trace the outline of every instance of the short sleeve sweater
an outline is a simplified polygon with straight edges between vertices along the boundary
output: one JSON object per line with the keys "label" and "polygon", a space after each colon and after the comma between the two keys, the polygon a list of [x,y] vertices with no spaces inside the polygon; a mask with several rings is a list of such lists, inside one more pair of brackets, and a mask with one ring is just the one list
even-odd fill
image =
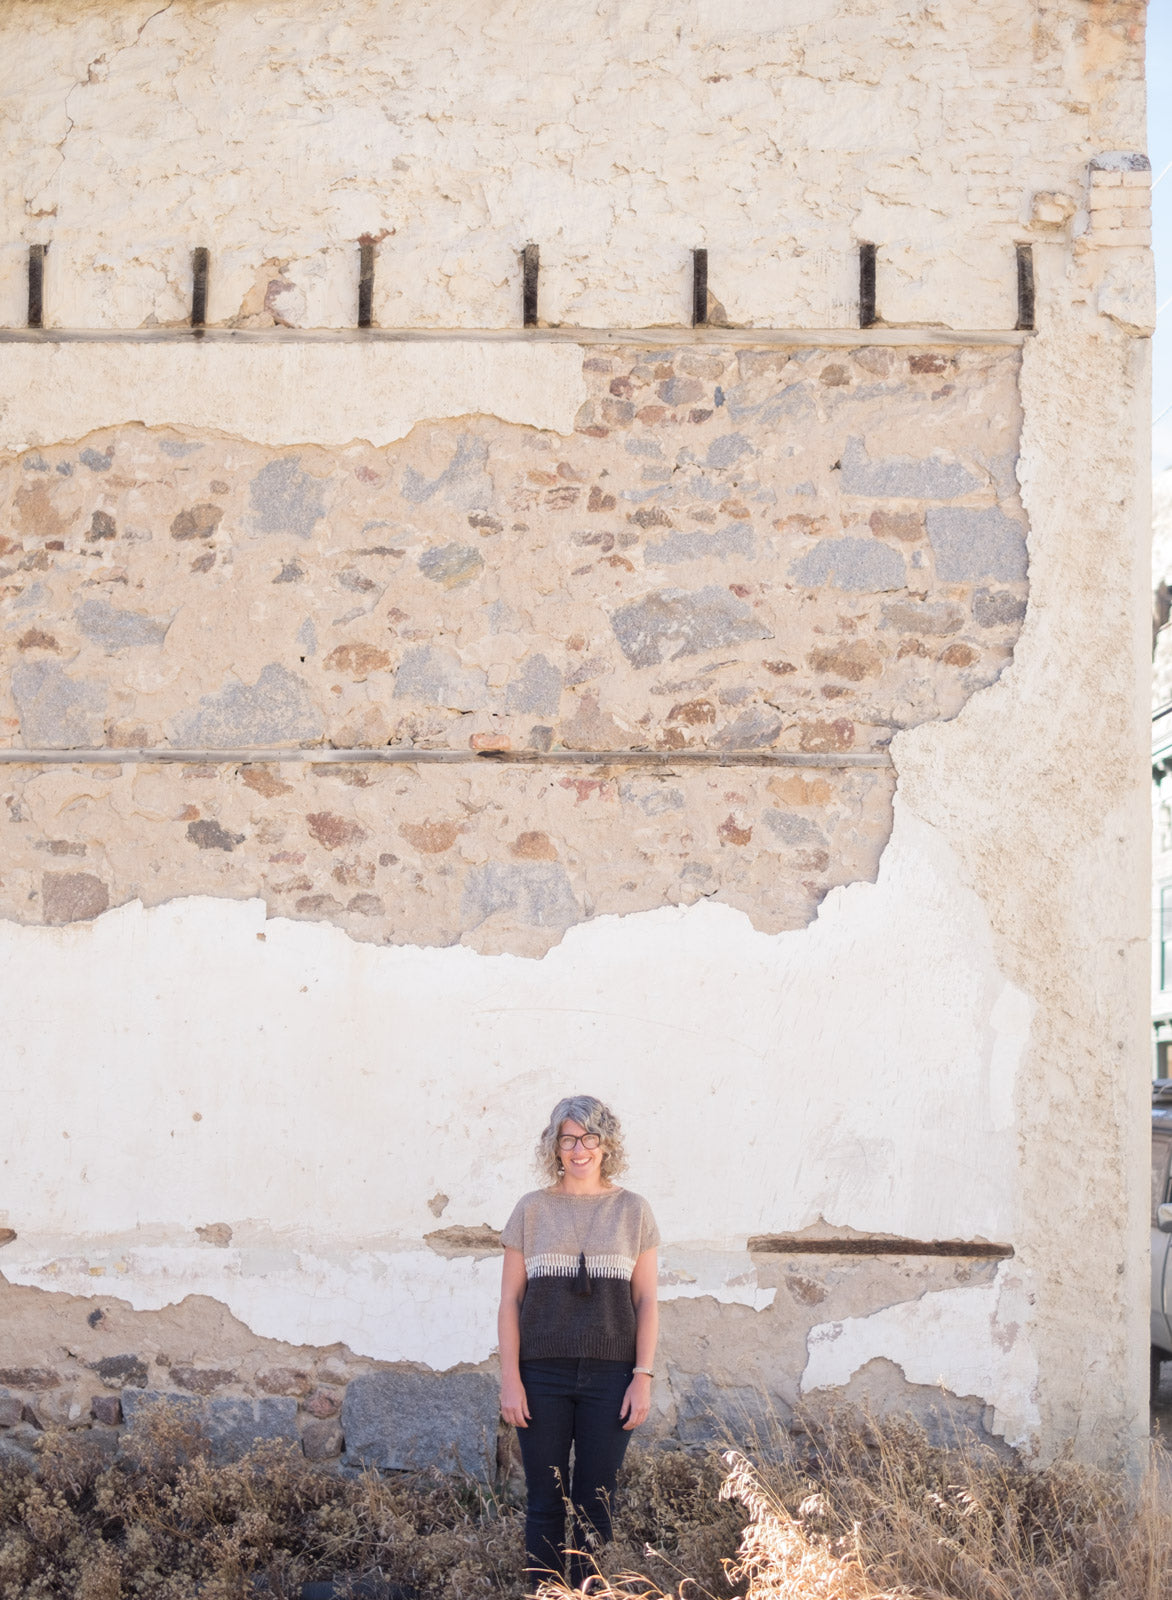
{"label": "short sleeve sweater", "polygon": [[[573,1195],[551,1190],[534,1191],[521,1198],[501,1233],[502,1244],[523,1253],[528,1278],[520,1316],[520,1360],[561,1357],[585,1357],[634,1363],[636,1326],[630,1287],[636,1261],[643,1252],[658,1245],[660,1236],[646,1199],[618,1187],[596,1195]],[[592,1289],[588,1296],[575,1293],[580,1255],[584,1255]]]}

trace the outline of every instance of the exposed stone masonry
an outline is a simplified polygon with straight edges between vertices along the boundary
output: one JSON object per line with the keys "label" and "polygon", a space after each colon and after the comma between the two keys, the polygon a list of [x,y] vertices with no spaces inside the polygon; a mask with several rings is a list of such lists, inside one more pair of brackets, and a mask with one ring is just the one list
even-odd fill
{"label": "exposed stone masonry", "polygon": [[[895,730],[953,714],[1009,661],[1026,603],[1025,528],[1015,481],[1017,351],[1010,349],[891,349],[623,350],[583,354],[589,396],[570,439],[481,417],[419,427],[399,445],[272,452],[240,441],[129,427],[7,461],[0,612],[11,673],[0,695],[5,742],[18,748],[379,748],[480,751],[799,753],[827,758],[883,751]],[[1,913],[22,920],[79,921],[135,896],[150,904],[183,892],[263,896],[276,914],[337,920],[356,937],[541,952],[583,917],[720,895],[770,931],[804,925],[829,887],[873,874],[890,826],[891,771],[643,768],[612,766],[537,770],[280,764],[7,768]]]}

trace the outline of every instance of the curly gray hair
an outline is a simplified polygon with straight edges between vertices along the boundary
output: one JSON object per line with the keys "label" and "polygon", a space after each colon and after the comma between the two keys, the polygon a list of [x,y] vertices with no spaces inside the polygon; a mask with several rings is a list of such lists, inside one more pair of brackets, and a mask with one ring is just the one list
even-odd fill
{"label": "curly gray hair", "polygon": [[626,1156],[619,1119],[603,1102],[590,1095],[576,1095],[561,1099],[552,1111],[548,1124],[541,1134],[536,1150],[537,1164],[541,1175],[556,1183],[562,1174],[563,1168],[557,1141],[563,1125],[568,1119],[578,1123],[583,1129],[600,1137],[603,1153],[600,1175],[605,1180],[611,1180],[626,1169]]}

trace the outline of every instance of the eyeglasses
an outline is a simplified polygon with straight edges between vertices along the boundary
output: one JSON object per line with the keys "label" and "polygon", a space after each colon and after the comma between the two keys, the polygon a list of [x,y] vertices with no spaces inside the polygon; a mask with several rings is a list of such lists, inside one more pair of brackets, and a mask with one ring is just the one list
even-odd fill
{"label": "eyeglasses", "polygon": [[579,1143],[585,1150],[593,1150],[599,1147],[602,1139],[598,1134],[588,1133],[580,1136],[559,1135],[557,1142],[559,1149],[566,1152],[572,1151]]}

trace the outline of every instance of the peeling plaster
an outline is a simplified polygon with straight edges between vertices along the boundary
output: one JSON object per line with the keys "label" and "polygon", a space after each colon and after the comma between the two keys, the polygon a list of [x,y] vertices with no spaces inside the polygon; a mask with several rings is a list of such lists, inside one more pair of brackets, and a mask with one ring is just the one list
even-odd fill
{"label": "peeling plaster", "polygon": [[898,1364],[908,1383],[935,1386],[957,1397],[977,1396],[994,1409],[988,1430],[1030,1453],[1037,1447],[1041,1416],[1037,1401],[1038,1362],[1027,1332],[1034,1297],[1028,1292],[1021,1273],[1010,1263],[1002,1263],[993,1282],[924,1293],[918,1299],[883,1308],[868,1315],[814,1326],[807,1336],[808,1360],[799,1385],[803,1396],[847,1386],[853,1374],[877,1356]]}
{"label": "peeling plaster", "polygon": [[[28,1131],[9,1159],[9,1194],[39,1193],[35,1220],[13,1204],[3,1217],[18,1233],[3,1257],[8,1281],[83,1294],[108,1289],[138,1308],[162,1307],[193,1294],[217,1298],[260,1336],[314,1344],[342,1341],[364,1356],[450,1364],[482,1361],[494,1349],[495,1260],[445,1259],[427,1246],[437,1188],[454,1222],[499,1227],[526,1182],[524,1127],[538,1126],[550,1100],[578,1080],[621,1103],[638,1166],[628,1181],[653,1199],[665,1238],[663,1295],[767,1313],[776,1293],[745,1249],[750,1235],[828,1224],[904,1235],[1013,1237],[1013,1134],[996,1124],[1030,1007],[996,971],[984,910],[958,880],[952,853],[897,804],[895,831],[876,882],[832,891],[810,929],[768,937],[733,910],[711,903],[583,924],[539,963],[454,949],[372,948],[326,926],[265,919],[261,903],[187,898],[148,910],[132,904],[68,929],[0,925],[0,972],[13,1004],[7,1025],[7,1115]],[[675,1098],[639,1066],[668,1052],[701,1117],[674,1118]],[[215,1219],[232,1227],[231,1245],[197,1244],[196,1233]],[[88,1050],[71,1048],[74,1015],[86,1015]],[[156,1078],[160,1050],[169,1062],[166,1088]],[[64,987],[73,998],[64,1011],[50,997]]]}

